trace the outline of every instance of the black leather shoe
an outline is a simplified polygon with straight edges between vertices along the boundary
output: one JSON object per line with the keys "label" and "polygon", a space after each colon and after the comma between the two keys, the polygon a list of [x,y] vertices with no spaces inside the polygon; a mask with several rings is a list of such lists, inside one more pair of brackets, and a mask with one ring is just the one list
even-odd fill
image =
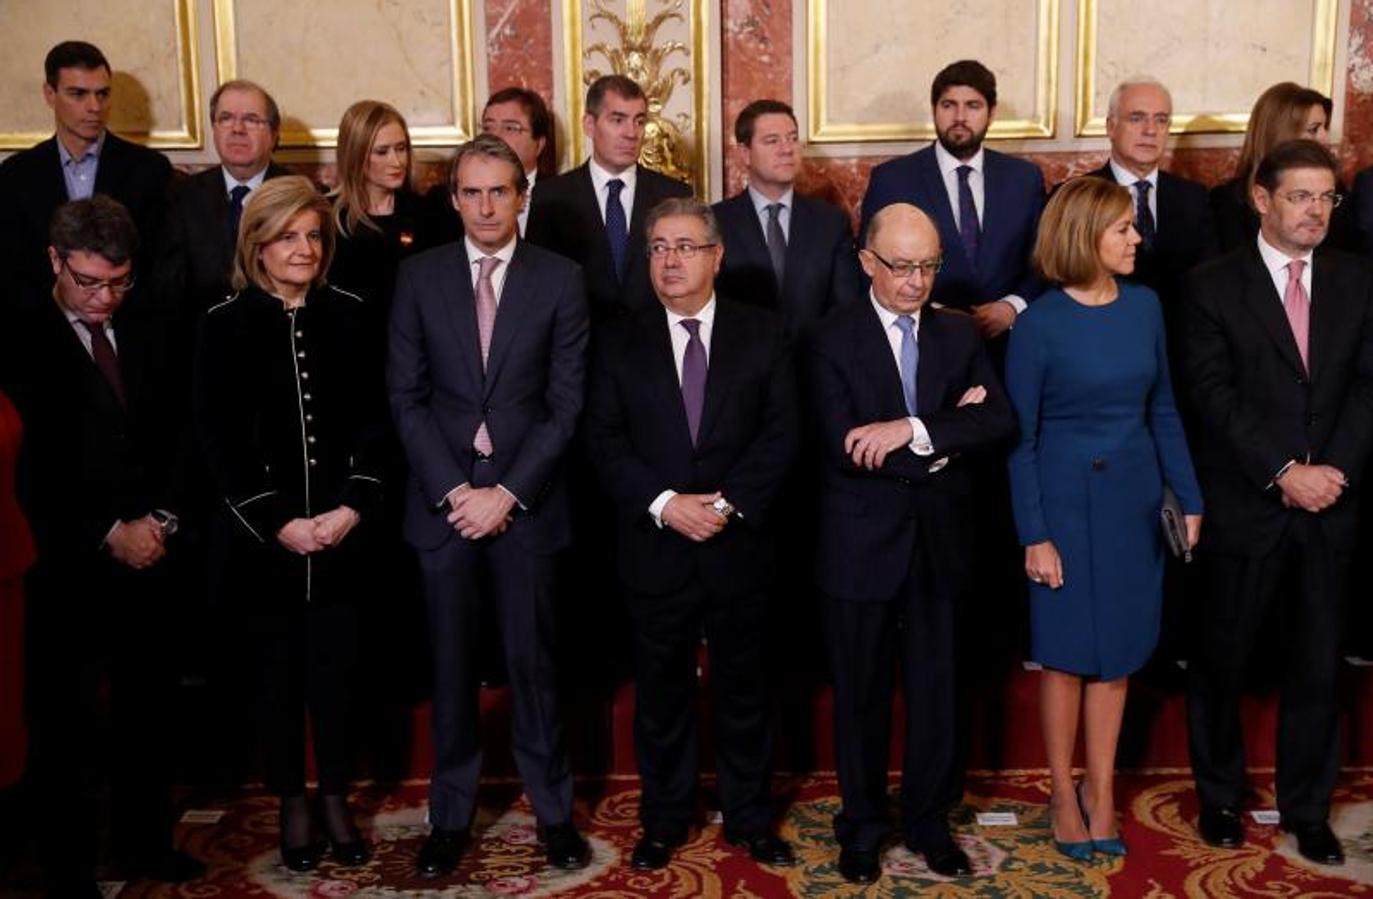
{"label": "black leather shoe", "polygon": [[360,866],[365,865],[371,860],[371,848],[366,839],[359,837],[356,839],[343,842],[330,842],[330,855],[337,864],[344,866]]}
{"label": "black leather shoe", "polygon": [[1293,834],[1297,841],[1299,853],[1308,860],[1321,865],[1343,865],[1346,858],[1340,842],[1327,823],[1323,822],[1288,826],[1283,825],[1282,829]]}
{"label": "black leather shoe", "polygon": [[459,863],[469,841],[468,833],[463,830],[452,830],[434,827],[416,857],[416,871],[419,877],[426,879],[433,879],[450,873]]}
{"label": "black leather shoe", "polygon": [[764,832],[756,834],[727,835],[725,840],[732,845],[747,849],[751,858],[761,864],[773,866],[791,866],[797,862],[790,844],[776,835]]}
{"label": "black leather shoe", "polygon": [[954,841],[951,840],[934,848],[924,848],[921,853],[924,857],[927,866],[933,873],[945,877],[963,877],[972,875],[972,864],[965,852]]}
{"label": "black leather shoe", "polygon": [[305,873],[316,870],[327,847],[323,842],[313,841],[303,846],[297,847],[288,847],[283,844],[280,848],[281,855],[284,866],[295,873]]}
{"label": "black leather shoe", "polygon": [[551,867],[562,870],[579,870],[585,868],[590,861],[591,851],[589,844],[580,834],[572,823],[550,826],[545,829],[546,859]]}
{"label": "black leather shoe", "polygon": [[1220,848],[1231,849],[1239,848],[1244,843],[1244,830],[1241,816],[1236,810],[1221,808],[1219,809],[1203,809],[1199,815],[1198,830],[1203,840],[1210,845]]}
{"label": "black leather shoe", "polygon": [[839,873],[849,882],[859,884],[868,884],[875,883],[880,877],[880,859],[878,851],[845,848],[841,850],[839,861]]}
{"label": "black leather shoe", "polygon": [[673,851],[679,844],[645,836],[635,845],[631,857],[631,867],[637,870],[658,870],[664,868],[670,863]]}

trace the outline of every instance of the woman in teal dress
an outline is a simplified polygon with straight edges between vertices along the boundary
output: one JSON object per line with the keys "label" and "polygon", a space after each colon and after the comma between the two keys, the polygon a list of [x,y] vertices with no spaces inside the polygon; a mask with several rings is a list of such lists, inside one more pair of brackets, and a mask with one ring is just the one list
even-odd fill
{"label": "woman in teal dress", "polygon": [[[1128,190],[1104,179],[1081,178],[1061,186],[1045,208],[1034,252],[1036,266],[1057,288],[1048,290],[1020,317],[1011,336],[1006,366],[1006,388],[1020,420],[1021,437],[1009,460],[1014,513],[1029,579],[1032,657],[1042,665],[1041,716],[1052,780],[1051,809],[1055,844],[1067,855],[1084,861],[1095,852],[1123,856],[1113,801],[1114,764],[1129,675],[1148,661],[1158,639],[1165,551],[1158,517],[1165,483],[1175,491],[1186,514],[1188,539],[1194,543],[1200,528],[1202,501],[1170,385],[1162,313],[1153,291],[1120,278],[1133,272],[1138,235],[1133,226],[1133,205]],[[1074,788],[1072,762],[1080,717],[1085,737],[1087,772],[1081,787]]]}

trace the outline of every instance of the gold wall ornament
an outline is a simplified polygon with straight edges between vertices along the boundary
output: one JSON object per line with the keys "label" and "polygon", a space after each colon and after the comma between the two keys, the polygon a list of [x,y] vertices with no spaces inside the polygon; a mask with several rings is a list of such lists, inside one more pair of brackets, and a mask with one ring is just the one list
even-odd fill
{"label": "gold wall ornament", "polygon": [[[575,162],[584,157],[586,139],[582,127],[586,87],[605,74],[627,75],[641,86],[647,98],[647,117],[639,163],[667,176],[693,184],[699,197],[709,196],[706,152],[708,137],[706,44],[709,2],[694,2],[685,7],[682,0],[655,0],[656,10],[650,14],[648,0],[591,0],[585,8],[579,0],[565,0],[564,20],[567,43],[568,85],[574,85],[575,96],[569,97]],[[599,32],[596,40],[583,48],[582,32]],[[591,67],[593,58],[604,58],[605,68]]]}

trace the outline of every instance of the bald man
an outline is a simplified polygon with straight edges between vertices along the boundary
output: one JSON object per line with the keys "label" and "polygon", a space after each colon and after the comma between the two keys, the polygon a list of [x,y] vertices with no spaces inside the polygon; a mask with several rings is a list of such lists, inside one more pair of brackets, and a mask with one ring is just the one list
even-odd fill
{"label": "bald man", "polygon": [[970,315],[926,306],[943,260],[939,235],[933,220],[914,206],[898,202],[875,213],[859,259],[872,284],[866,297],[836,309],[812,337],[806,356],[814,418],[821,426],[820,524],[817,576],[835,681],[834,736],[843,808],[834,821],[842,874],[853,883],[870,883],[878,878],[880,850],[887,836],[886,773],[892,697],[892,670],[899,652],[907,710],[901,806],[903,842],[941,876],[969,875],[970,862],[951,837],[947,817],[962,795],[962,770],[955,748],[954,611],[966,591],[975,541],[968,510],[972,479],[962,456],[1007,439],[1015,429],[1013,415]]}

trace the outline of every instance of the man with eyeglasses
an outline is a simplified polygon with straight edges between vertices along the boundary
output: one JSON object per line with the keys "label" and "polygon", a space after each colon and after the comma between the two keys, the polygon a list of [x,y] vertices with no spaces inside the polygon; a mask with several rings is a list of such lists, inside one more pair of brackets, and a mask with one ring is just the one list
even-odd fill
{"label": "man with eyeglasses", "polygon": [[497,135],[514,149],[524,167],[529,184],[518,218],[519,233],[523,237],[526,231],[533,191],[540,175],[556,175],[556,155],[552,150],[552,118],[543,100],[536,92],[520,87],[509,87],[491,94],[481,116],[481,128],[485,132]]}
{"label": "man with eyeglasses", "polygon": [[1261,219],[1256,241],[1193,269],[1184,283],[1185,362],[1201,425],[1192,442],[1208,515],[1202,532],[1207,588],[1200,596],[1195,649],[1189,667],[1188,711],[1191,758],[1200,804],[1199,831],[1210,845],[1236,849],[1244,841],[1243,808],[1247,795],[1240,701],[1258,630],[1276,604],[1283,618],[1283,688],[1279,713],[1276,792],[1282,827],[1296,836],[1298,852],[1319,864],[1342,864],[1344,851],[1327,821],[1341,758],[1337,689],[1350,560],[1358,550],[1358,519],[1373,436],[1373,278],[1361,259],[1323,246],[1340,196],[1336,191],[1338,162],[1323,145],[1303,139],[1278,144],[1257,166],[1250,198]]}
{"label": "man with eyeglasses", "polygon": [[906,713],[900,808],[903,843],[937,875],[947,877],[971,874],[970,861],[951,836],[947,815],[962,798],[962,764],[956,748],[956,675],[953,617],[966,598],[971,570],[980,563],[968,503],[973,479],[965,457],[1006,440],[1015,430],[1013,414],[971,317],[929,305],[945,260],[936,223],[910,203],[896,203],[873,213],[859,259],[872,284],[868,295],[833,312],[814,333],[805,353],[812,415],[819,424],[821,448],[819,534],[816,573],[834,680],[834,739],[842,808],[834,822],[841,874],[853,883],[872,883],[880,875],[880,856],[890,828],[887,816],[887,773],[894,665],[899,654]]}
{"label": "man with eyeglasses", "polygon": [[212,137],[220,165],[174,182],[169,190],[165,229],[156,265],[157,288],[163,306],[179,320],[188,335],[203,310],[226,299],[231,292],[229,281],[239,222],[247,197],[266,180],[290,173],[271,160],[278,143],[281,117],[275,99],[255,82],[239,79],[220,84],[210,98],[210,121]]}
{"label": "man with eyeglasses", "polygon": [[43,97],[54,113],[55,135],[0,162],[0,275],[13,302],[40,304],[54,283],[46,252],[49,224],[57,207],[68,201],[103,193],[119,201],[132,214],[147,249],[158,235],[172,166],[163,155],[110,133],[107,127],[112,105],[112,71],[99,47],[80,41],[65,41],[53,47],[45,57]]}
{"label": "man with eyeglasses", "polygon": [[[17,489],[36,540],[39,559],[26,580],[28,627],[27,713],[32,735],[31,775],[40,801],[35,808],[40,860],[52,895],[99,896],[94,880],[97,838],[95,781],[100,765],[110,766],[113,846],[123,877],[183,881],[203,874],[203,864],[173,850],[169,748],[176,669],[170,660],[181,603],[169,581],[183,494],[181,473],[189,450],[184,412],[162,328],[126,302],[135,286],[136,227],[129,213],[113,199],[99,195],[61,205],[53,216],[48,258],[55,281],[48,302],[20,314],[17,328],[6,322],[0,354],[4,390],[14,399],[26,425]],[[104,740],[98,727],[101,685],[108,676],[112,734]]]}
{"label": "man with eyeglasses", "polygon": [[642,789],[639,814],[644,833],[630,856],[633,868],[652,871],[669,865],[674,850],[684,844],[695,818],[697,661],[703,631],[707,649],[720,804],[726,838],[764,865],[789,865],[795,860],[790,846],[773,833],[769,778],[771,714],[764,674],[763,643],[775,566],[776,498],[799,444],[797,385],[781,321],[775,314],[716,295],[713,284],[722,256],[719,228],[710,207],[689,198],[672,198],[659,203],[646,216],[647,259],[657,304],[605,323],[596,339],[583,427],[585,442],[613,513],[619,575],[631,618],[635,666],[635,744]]}

